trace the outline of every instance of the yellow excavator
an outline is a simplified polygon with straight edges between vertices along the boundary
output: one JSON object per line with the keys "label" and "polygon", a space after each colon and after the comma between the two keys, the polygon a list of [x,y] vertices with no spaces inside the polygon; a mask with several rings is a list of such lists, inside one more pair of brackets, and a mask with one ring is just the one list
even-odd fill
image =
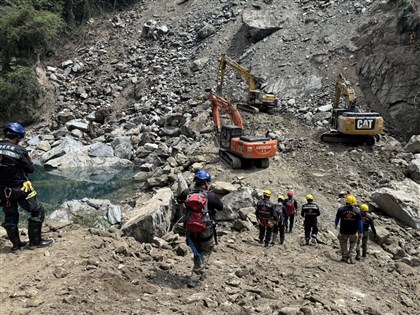
{"label": "yellow excavator", "polygon": [[[358,112],[357,99],[356,94],[350,82],[341,74],[339,74],[336,81],[336,86],[333,113],[331,120],[332,131],[321,135],[321,140],[325,142],[334,143],[341,143],[357,145],[362,144],[373,145],[378,139],[383,130],[383,126],[384,122],[379,113],[373,112],[368,113]],[[346,108],[339,108],[340,100],[342,94],[345,98],[346,102]]]}
{"label": "yellow excavator", "polygon": [[220,73],[220,81],[217,87],[217,95],[223,95],[222,90],[226,70],[226,66],[229,66],[243,77],[247,81],[249,88],[249,92],[248,99],[246,104],[236,104],[237,108],[242,109],[246,111],[256,113],[260,111],[268,113],[272,113],[277,106],[278,100],[276,96],[272,94],[264,94],[259,88],[257,81],[251,73],[245,68],[224,54],[221,55],[219,71]]}

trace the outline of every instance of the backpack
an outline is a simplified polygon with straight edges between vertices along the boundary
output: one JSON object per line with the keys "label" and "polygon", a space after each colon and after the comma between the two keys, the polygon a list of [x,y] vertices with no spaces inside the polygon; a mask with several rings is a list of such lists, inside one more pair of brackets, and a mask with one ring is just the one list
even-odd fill
{"label": "backpack", "polygon": [[186,215],[185,227],[187,232],[196,233],[201,233],[207,230],[210,220],[208,209],[208,197],[206,192],[202,191],[191,191],[188,195],[185,202],[185,206],[187,210]]}
{"label": "backpack", "polygon": [[286,199],[285,205],[287,210],[287,214],[288,216],[292,216],[295,215],[295,208],[294,199],[288,199],[287,201]]}

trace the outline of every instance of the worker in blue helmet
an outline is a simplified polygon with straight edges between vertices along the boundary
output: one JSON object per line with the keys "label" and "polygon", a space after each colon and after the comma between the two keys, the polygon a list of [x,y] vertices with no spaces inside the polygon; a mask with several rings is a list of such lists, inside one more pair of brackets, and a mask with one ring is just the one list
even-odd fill
{"label": "worker in blue helmet", "polygon": [[179,204],[182,205],[185,221],[185,234],[187,242],[194,255],[194,264],[188,287],[195,287],[201,283],[206,277],[206,272],[208,268],[208,261],[214,247],[217,243],[217,237],[214,218],[216,210],[219,211],[223,210],[223,203],[215,193],[209,190],[212,179],[210,173],[206,170],[198,170],[194,176],[194,187],[191,189],[185,189],[177,198]]}
{"label": "worker in blue helmet", "polygon": [[25,246],[26,242],[21,241],[18,227],[19,219],[18,205],[30,213],[28,221],[28,228],[29,246],[34,247],[44,247],[51,244],[53,240],[45,240],[41,238],[41,234],[42,224],[44,220],[44,209],[41,203],[37,200],[36,193],[27,175],[34,171],[34,166],[26,149],[18,144],[25,137],[25,129],[20,123],[13,122],[6,125],[3,129],[4,138],[0,142],[0,203],[5,214],[2,226],[6,229],[9,239],[13,243],[12,251],[18,250]]}

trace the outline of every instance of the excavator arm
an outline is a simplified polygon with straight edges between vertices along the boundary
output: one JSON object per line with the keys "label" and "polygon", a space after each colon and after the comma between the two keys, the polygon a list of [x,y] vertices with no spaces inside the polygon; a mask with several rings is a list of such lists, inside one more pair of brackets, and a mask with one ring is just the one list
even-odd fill
{"label": "excavator arm", "polygon": [[226,68],[226,65],[229,65],[231,67],[238,73],[248,82],[249,88],[251,90],[257,90],[257,86],[253,77],[248,70],[233,60],[229,58],[226,54],[222,54],[221,56],[220,65],[220,85],[219,83],[220,89],[223,85]]}
{"label": "excavator arm", "polygon": [[225,99],[210,92],[210,98],[212,109],[212,114],[213,120],[217,128],[217,131],[220,132],[221,130],[220,110],[229,114],[231,120],[234,125],[242,129],[244,128],[243,124],[243,120],[238,110],[231,104]]}
{"label": "excavator arm", "polygon": [[353,88],[350,82],[346,80],[342,74],[339,74],[337,78],[336,85],[335,97],[334,104],[334,108],[338,108],[339,106],[340,99],[341,95],[344,95],[346,99],[346,104],[348,109],[349,108],[356,103],[357,99],[357,97]]}

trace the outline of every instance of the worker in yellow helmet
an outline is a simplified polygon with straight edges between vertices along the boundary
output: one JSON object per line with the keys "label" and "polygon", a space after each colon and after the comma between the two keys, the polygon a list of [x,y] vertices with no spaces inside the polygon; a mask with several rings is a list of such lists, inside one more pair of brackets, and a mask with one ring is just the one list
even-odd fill
{"label": "worker in yellow helmet", "polygon": [[[363,233],[361,241],[362,243],[362,257],[365,258],[367,253],[367,247],[369,231],[369,227],[371,227],[374,236],[376,239],[377,235],[376,230],[374,224],[374,220],[373,216],[368,213],[370,207],[366,204],[362,204],[360,207],[363,227]],[[360,260],[361,259],[360,254],[360,237],[357,242],[356,251],[356,260]]]}
{"label": "worker in yellow helmet", "polygon": [[352,194],[348,194],[345,198],[345,205],[339,208],[336,215],[335,223],[336,229],[339,223],[340,227],[338,238],[340,243],[341,253],[342,256],[341,261],[346,262],[353,264],[353,253],[355,249],[358,236],[357,237],[357,232],[360,236],[363,232],[363,228],[360,211],[356,206],[357,202],[356,198]]}
{"label": "worker in yellow helmet", "polygon": [[302,206],[301,215],[304,219],[305,242],[306,245],[308,245],[311,238],[317,243],[317,236],[318,230],[317,221],[317,217],[320,216],[320,211],[318,205],[313,202],[313,195],[309,193],[306,197],[307,203]]}
{"label": "worker in yellow helmet", "polygon": [[263,192],[263,197],[257,202],[255,215],[256,215],[259,225],[259,242],[265,244],[265,247],[268,247],[272,236],[272,230],[275,222],[273,213],[274,209],[274,204],[270,200],[272,194],[270,190],[266,189]]}

